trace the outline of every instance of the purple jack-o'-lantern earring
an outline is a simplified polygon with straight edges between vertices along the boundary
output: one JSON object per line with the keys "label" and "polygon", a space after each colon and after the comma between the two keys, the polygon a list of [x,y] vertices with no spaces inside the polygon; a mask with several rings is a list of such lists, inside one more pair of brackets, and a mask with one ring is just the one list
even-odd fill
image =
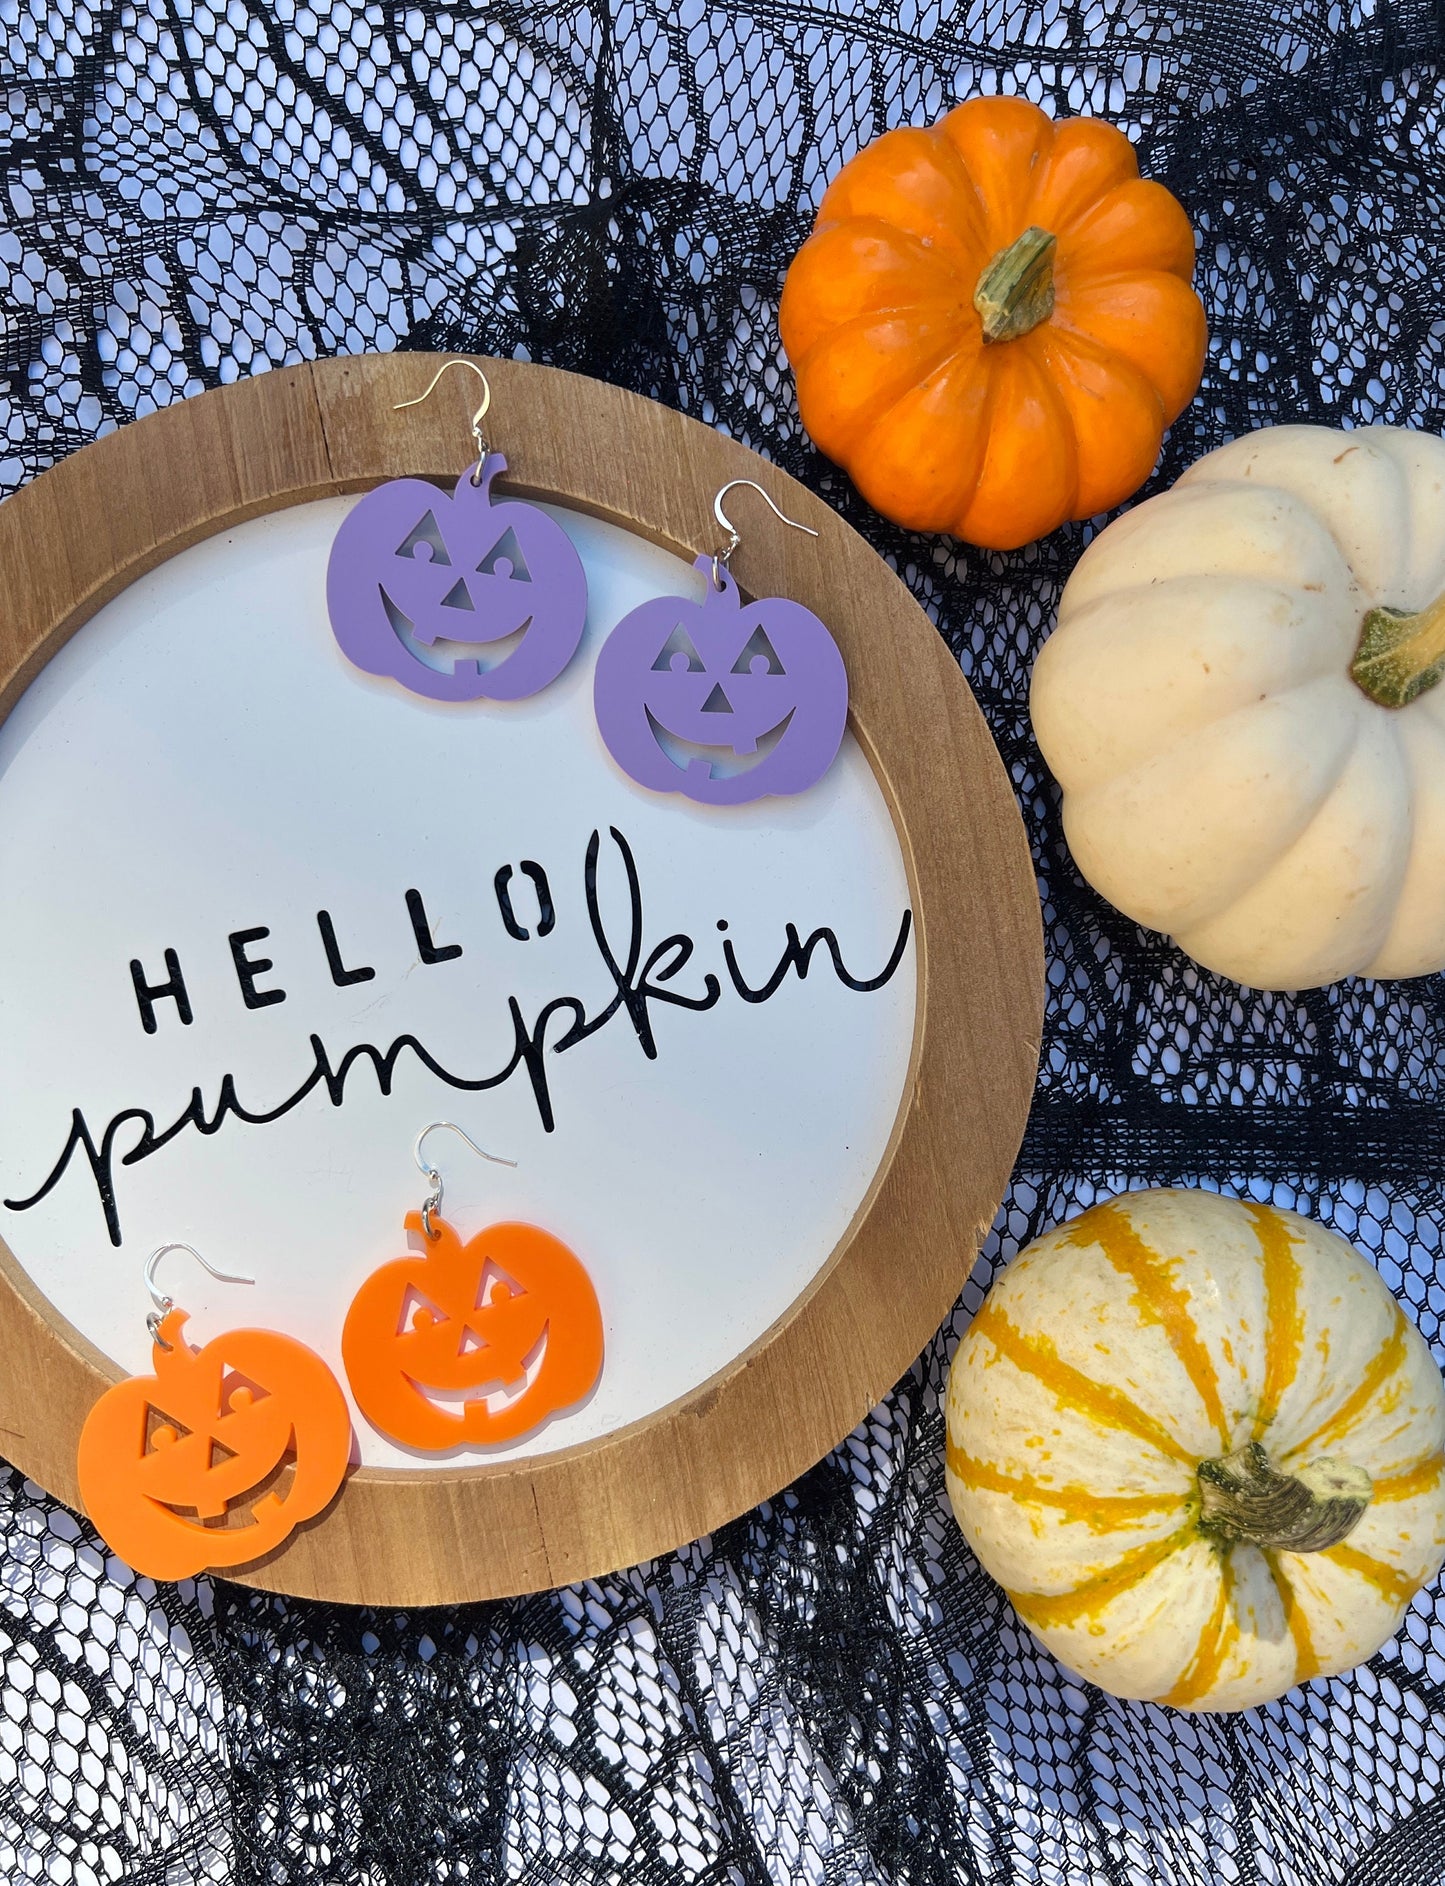
{"label": "purple jack-o'-lantern earring", "polygon": [[597,724],[612,758],[635,781],[650,790],[680,793],[704,805],[734,805],[804,791],[822,778],[839,750],[847,719],[848,685],[842,654],[826,625],[801,603],[773,596],[745,605],[727,565],[741,538],[723,508],[723,498],[738,485],[757,490],[781,522],[815,537],[819,533],[785,516],[761,486],[748,479],[733,479],[718,492],[713,511],[729,538],[721,549],[694,562],[708,583],[701,603],[668,596],[644,603],[620,620],[597,656],[594,690]]}
{"label": "purple jack-o'-lantern earring", "polygon": [[450,367],[465,367],[482,381],[484,399],[470,421],[478,461],[459,479],[452,496],[422,478],[399,478],[376,487],[351,510],[333,541],[327,575],[327,608],[337,642],[351,661],[366,672],[392,678],[416,694],[443,701],[516,700],[538,693],[561,674],[579,645],[586,619],[587,585],[579,555],[562,526],[530,503],[494,500],[491,483],[506,467],[506,458],[488,450],[481,426],[490,408],[491,390],[485,374],[468,359],[447,360],[419,398],[398,403],[396,410],[422,403]]}

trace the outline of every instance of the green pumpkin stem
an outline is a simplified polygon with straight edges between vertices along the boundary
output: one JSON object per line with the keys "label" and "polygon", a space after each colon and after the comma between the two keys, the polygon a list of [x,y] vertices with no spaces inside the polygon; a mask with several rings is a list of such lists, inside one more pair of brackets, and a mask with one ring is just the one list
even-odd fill
{"label": "green pumpkin stem", "polygon": [[1031,226],[1006,248],[995,255],[981,273],[972,301],[982,320],[985,343],[1015,339],[1027,333],[1052,315],[1055,299],[1052,258],[1058,240],[1051,232]]}
{"label": "green pumpkin stem", "polygon": [[1302,1552],[1322,1550],[1340,1542],[1356,1526],[1372,1499],[1373,1483],[1366,1470],[1339,1460],[1321,1459],[1290,1475],[1276,1471],[1260,1443],[1254,1441],[1228,1455],[1202,1463],[1197,1471],[1201,1502],[1200,1528],[1227,1545],[1244,1541],[1260,1548]]}
{"label": "green pumpkin stem", "polygon": [[1351,666],[1351,677],[1372,700],[1387,708],[1402,708],[1445,678],[1445,594],[1424,609],[1414,613],[1382,607],[1373,608],[1364,617],[1359,644]]}

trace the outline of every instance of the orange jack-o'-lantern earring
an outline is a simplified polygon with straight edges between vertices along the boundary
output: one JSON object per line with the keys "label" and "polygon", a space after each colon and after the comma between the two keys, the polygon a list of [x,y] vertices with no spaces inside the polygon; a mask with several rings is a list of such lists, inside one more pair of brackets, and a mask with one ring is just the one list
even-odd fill
{"label": "orange jack-o'-lantern earring", "polygon": [[513,1440],[584,1399],[598,1380],[603,1359],[603,1326],[597,1295],[586,1269],[565,1243],[536,1226],[516,1222],[496,1223],[466,1240],[439,1216],[443,1192],[441,1174],[424,1156],[424,1141],[435,1130],[455,1131],[479,1156],[507,1166],[516,1163],[486,1152],[451,1122],[433,1122],[417,1136],[413,1157],[432,1188],[420,1211],[406,1214],[404,1228],[422,1239],[422,1250],[385,1264],[364,1280],[348,1311],[341,1340],[345,1369],[357,1406],[379,1431],[406,1448],[437,1454]]}
{"label": "orange jack-o'-lantern earring", "polygon": [[253,1562],[280,1546],[297,1525],[324,1510],[340,1487],[350,1457],[351,1423],[344,1392],[324,1360],[300,1341],[278,1332],[248,1328],[229,1331],[197,1350],[183,1338],[187,1315],[156,1285],[156,1265],[171,1251],[185,1251],[220,1281],[250,1284],[255,1280],[218,1271],[187,1244],[170,1243],[153,1252],[145,1265],[145,1284],[155,1307],[146,1319],[153,1343],[153,1375],[126,1378],[106,1391],[87,1416],[78,1445],[78,1476],[85,1509],[107,1544],[136,1571],[168,1580]]}

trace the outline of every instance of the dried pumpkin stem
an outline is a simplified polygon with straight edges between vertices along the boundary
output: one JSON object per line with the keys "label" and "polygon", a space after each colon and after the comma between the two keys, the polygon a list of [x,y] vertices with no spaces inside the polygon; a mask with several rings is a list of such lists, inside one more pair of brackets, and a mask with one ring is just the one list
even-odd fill
{"label": "dried pumpkin stem", "polygon": [[1031,226],[1005,249],[996,254],[981,273],[972,301],[981,318],[985,343],[1014,339],[1026,334],[1052,314],[1055,301],[1053,255],[1058,240],[1051,232]]}
{"label": "dried pumpkin stem", "polygon": [[1351,666],[1352,678],[1374,702],[1392,709],[1404,706],[1445,678],[1445,594],[1424,609],[1413,613],[1380,606],[1365,614],[1359,644]]}
{"label": "dried pumpkin stem", "polygon": [[1226,1543],[1245,1542],[1264,1548],[1301,1552],[1322,1550],[1339,1542],[1354,1528],[1370,1503],[1374,1485],[1366,1470],[1339,1460],[1321,1459],[1291,1475],[1274,1469],[1263,1446],[1253,1441],[1229,1455],[1202,1463],[1197,1471],[1201,1499],[1200,1528]]}

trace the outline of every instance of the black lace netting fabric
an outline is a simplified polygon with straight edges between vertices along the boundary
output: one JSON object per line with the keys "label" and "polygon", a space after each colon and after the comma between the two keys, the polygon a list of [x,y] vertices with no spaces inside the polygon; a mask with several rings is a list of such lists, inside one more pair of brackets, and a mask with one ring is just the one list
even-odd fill
{"label": "black lace netting fabric", "polygon": [[0,1875],[6,1882],[381,1886],[470,1881],[943,1886],[954,1881],[1430,1884],[1445,1877],[1445,1610],[1437,1587],[1369,1666],[1238,1718],[1196,1718],[1110,1700],[1063,1673],[1026,1634],[962,1545],[943,1500],[940,1387],[957,1333],[995,1270],[1022,1242],[1107,1189],[1200,1179],[1311,1211],[1367,1249],[1441,1355],[1441,981],[1258,997],[1207,976],[1101,904],[1071,867],[1025,714],[1027,672],[1086,529],[1002,558],[896,532],[870,513],[803,437],[776,332],[779,282],[829,175],[884,127],[933,119],[958,97],[999,89],[1119,122],[1194,216],[1213,337],[1203,390],[1169,439],[1157,486],[1227,437],[1276,418],[1441,426],[1445,405],[1441,22],[1429,0],[1014,0],[716,4],[671,0],[309,0],[5,0],[0,232],[5,487],[158,404],[301,357],[394,346],[520,354],[618,381],[731,431],[817,487],[892,560],[938,622],[989,717],[1030,824],[1044,896],[1051,997],[1038,1100],[1015,1181],[960,1311],[882,1408],[788,1493],[676,1557],[569,1591],[460,1611],[379,1615],[272,1600],[220,1583],[157,1589],[107,1560],[88,1529],[13,1473],[0,1481]]}

